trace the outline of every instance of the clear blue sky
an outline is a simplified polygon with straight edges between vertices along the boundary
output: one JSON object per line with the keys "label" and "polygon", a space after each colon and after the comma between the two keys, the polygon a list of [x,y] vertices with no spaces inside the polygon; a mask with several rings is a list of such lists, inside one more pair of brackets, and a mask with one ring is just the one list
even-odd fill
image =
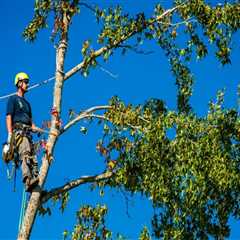
{"label": "clear blue sky", "polygon": [[[68,119],[68,112],[69,108],[79,111],[95,105],[105,105],[113,95],[117,95],[127,103],[140,104],[152,97],[162,98],[170,109],[175,109],[176,103],[176,90],[174,80],[169,71],[168,61],[156,45],[147,43],[141,49],[155,51],[150,55],[140,55],[130,52],[123,58],[117,51],[108,63],[103,63],[104,67],[119,77],[113,78],[100,69],[93,70],[88,78],[84,78],[79,74],[75,75],[72,79],[66,82],[63,97],[63,109],[62,114],[64,124]],[[0,7],[1,11],[0,20],[1,37],[0,42],[1,49],[0,68],[0,96],[15,91],[13,83],[15,74],[21,70],[30,74],[32,84],[53,76],[55,69],[55,48],[49,40],[50,25],[48,30],[41,31],[35,43],[31,44],[24,41],[21,34],[25,26],[31,19],[33,12],[33,1],[26,2],[14,0],[10,1],[0,0]],[[130,198],[128,209],[122,192],[111,190],[106,191],[104,197],[99,197],[99,191],[90,192],[89,186],[82,186],[72,192],[70,203],[63,215],[58,209],[58,205],[52,208],[53,212],[51,217],[38,217],[32,232],[32,239],[61,239],[64,229],[72,230],[75,220],[75,212],[83,204],[107,203],[109,210],[109,215],[107,219],[107,225],[115,233],[120,232],[129,239],[136,239],[143,225],[150,225],[152,211],[148,200],[140,196]],[[73,128],[59,140],[55,149],[55,158],[48,176],[46,187],[50,188],[64,184],[68,180],[84,175],[97,174],[104,170],[103,160],[96,151],[95,143],[101,136],[101,128],[94,124],[81,123]],[[212,56],[201,62],[192,61],[191,66],[195,75],[195,84],[194,93],[191,102],[198,114],[202,115],[207,112],[209,100],[215,98],[217,90],[226,88],[226,94],[225,103],[227,107],[236,106],[237,102],[236,92],[239,81],[239,45],[235,39],[233,43],[234,51],[232,58],[232,64],[223,68]],[[13,192],[13,182],[8,182],[6,174],[6,167],[1,161],[0,166],[0,239],[16,239],[22,196],[21,172],[18,170],[17,181],[17,191]],[[66,71],[81,61],[81,50],[82,42],[87,39],[92,39],[92,45],[96,46],[96,38],[99,28],[91,12],[84,7],[79,16],[75,18],[70,33],[70,42],[66,60]],[[49,119],[52,100],[53,83],[31,91],[26,96],[32,105],[34,122],[41,127],[42,122]],[[120,3],[126,11],[133,13],[144,10],[148,15],[157,1],[169,6],[170,1],[141,0],[137,1],[124,0],[120,1],[113,1],[103,0],[102,6]],[[6,100],[1,100],[0,105],[0,142],[4,143],[6,139],[5,114]],[[237,222],[230,222],[233,228],[230,239],[240,239],[240,234],[237,229]],[[88,126],[88,134],[84,137],[79,130],[81,126]],[[94,4],[99,1],[87,1]]]}

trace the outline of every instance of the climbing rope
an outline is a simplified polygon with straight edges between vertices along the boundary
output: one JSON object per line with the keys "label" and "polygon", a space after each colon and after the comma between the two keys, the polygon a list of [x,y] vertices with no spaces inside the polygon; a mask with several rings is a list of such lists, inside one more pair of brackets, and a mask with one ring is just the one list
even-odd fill
{"label": "climbing rope", "polygon": [[[31,85],[28,89],[28,91],[41,86],[46,84],[50,82],[56,78],[54,77],[56,76],[52,77],[48,79],[42,81],[38,83]],[[118,76],[117,75],[112,73],[108,70],[104,68],[101,64],[98,63],[99,66],[101,71],[105,72],[106,73],[112,77],[113,78],[118,78]],[[16,92],[14,92],[9,94],[1,96],[0,95],[0,100],[2,100],[14,95],[16,95]]]}
{"label": "climbing rope", "polygon": [[25,188],[23,188],[22,199],[21,208],[19,221],[18,230],[19,232],[22,226],[23,219],[25,214],[26,206],[26,201],[27,203],[26,198],[26,193]]}
{"label": "climbing rope", "polygon": [[[52,77],[48,79],[42,81],[38,83],[34,84],[27,89],[30,90],[31,90],[35,88],[39,87],[48,83],[54,79],[55,79],[55,75],[54,77]],[[7,98],[16,94],[16,92],[12,93],[6,95],[0,96],[0,100],[2,100]]]}

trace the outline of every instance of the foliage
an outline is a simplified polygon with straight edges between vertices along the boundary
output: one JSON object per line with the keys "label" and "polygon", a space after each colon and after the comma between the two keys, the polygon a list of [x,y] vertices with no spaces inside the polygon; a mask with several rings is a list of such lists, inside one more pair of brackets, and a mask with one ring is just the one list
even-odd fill
{"label": "foliage", "polygon": [[150,235],[146,226],[145,226],[142,231],[140,235],[139,240],[150,240],[150,238],[151,240]]}
{"label": "foliage", "polygon": [[103,146],[107,152],[107,157],[111,158],[111,152],[118,152],[117,163],[118,167],[114,177],[104,184],[114,187],[122,187],[133,193],[140,192],[151,200],[156,212],[152,220],[155,237],[190,239],[204,239],[210,236],[223,238],[229,236],[230,230],[228,224],[228,220],[231,215],[239,219],[240,179],[240,146],[239,125],[240,121],[236,110],[232,109],[227,110],[223,108],[223,93],[219,92],[217,103],[211,103],[209,111],[206,117],[200,118],[193,114],[185,115],[170,111],[160,111],[158,117],[156,117],[155,107],[145,108],[126,106],[118,99],[112,101],[113,108],[105,114],[113,125],[104,139]]}
{"label": "foliage", "polygon": [[[230,232],[228,221],[231,215],[239,220],[240,214],[240,158],[239,132],[240,126],[240,120],[236,109],[223,109],[223,93],[219,92],[216,103],[210,103],[208,113],[203,117],[198,117],[189,101],[193,91],[194,76],[190,68],[189,62],[193,59],[202,59],[208,55],[211,45],[214,46],[216,56],[223,66],[231,62],[231,47],[232,36],[240,28],[240,3],[227,3],[214,6],[207,4],[202,0],[176,0],[171,11],[167,12],[160,4],[156,5],[151,16],[141,13],[134,16],[124,13],[120,6],[107,9],[95,8],[94,12],[97,22],[101,22],[102,28],[97,38],[98,44],[103,47],[100,55],[92,48],[90,40],[86,40],[82,45],[83,67],[80,72],[86,77],[92,68],[97,66],[97,57],[102,56],[102,60],[106,61],[120,48],[123,54],[130,50],[134,50],[145,41],[153,41],[157,43],[169,62],[173,76],[176,78],[178,111],[170,111],[160,99],[150,99],[145,105],[139,106],[126,105],[116,97],[110,100],[111,109],[104,114],[104,135],[97,144],[97,149],[105,159],[109,170],[113,172],[114,176],[104,182],[104,186],[123,188],[133,194],[139,192],[151,199],[155,212],[152,222],[154,237],[168,239],[206,239],[210,236],[218,239],[222,239],[229,236]],[[79,0],[36,0],[33,19],[25,30],[23,36],[32,42],[36,37],[39,30],[47,26],[47,21],[51,11],[54,16],[54,24],[51,34],[53,40],[60,41],[67,34],[67,30],[64,19],[71,22],[74,15],[79,13],[81,4]],[[110,231],[105,228],[104,217],[107,212],[106,207],[98,207],[83,206],[77,213],[77,223],[72,234],[72,239],[107,239],[111,237]],[[144,228],[139,239],[150,239],[148,231]],[[63,198],[63,207],[68,200],[68,196]],[[81,133],[86,133],[86,128],[81,128]]]}
{"label": "foliage", "polygon": [[[104,218],[107,213],[107,207],[98,205],[96,207],[92,207],[88,205],[85,205],[80,208],[76,215],[77,219],[77,223],[74,228],[73,232],[71,234],[71,239],[74,240],[79,240],[77,239],[86,240],[98,240],[102,239],[104,240],[111,239],[112,233],[106,227]],[[63,234],[66,240],[69,236],[69,232],[65,230]]]}
{"label": "foliage", "polygon": [[59,34],[60,38],[60,40],[65,33],[66,35],[66,27],[63,20],[65,14],[66,15],[67,15],[70,20],[75,14],[79,12],[79,10],[78,6],[79,0],[72,0],[74,1],[66,0],[35,0],[34,15],[33,19],[25,29],[23,33],[23,37],[28,40],[33,41],[36,39],[37,33],[38,33],[40,29],[48,27],[47,26],[47,22],[50,12],[54,12],[54,24],[51,35],[53,41],[58,34]]}
{"label": "foliage", "polygon": [[[70,199],[70,195],[69,192],[64,192],[64,193],[53,196],[52,199],[53,205],[56,205],[58,202],[60,205],[59,210],[63,213],[66,208],[68,203]],[[51,216],[51,208],[49,203],[48,206],[44,206],[42,203],[39,207],[39,215],[44,216],[47,214],[50,216]]]}
{"label": "foliage", "polygon": [[[156,41],[166,54],[166,57],[170,59],[170,63],[173,74],[176,78],[176,84],[178,88],[178,107],[180,111],[188,113],[191,109],[189,103],[189,99],[192,94],[193,76],[190,70],[184,62],[188,62],[191,58],[192,54],[195,50],[197,58],[202,58],[206,56],[208,52],[206,44],[203,39],[208,39],[210,43],[214,43],[218,49],[216,53],[217,58],[224,64],[230,63],[231,38],[233,33],[239,28],[240,22],[238,17],[240,12],[239,3],[231,4],[219,5],[212,7],[201,0],[191,0],[187,1],[176,1],[176,11],[173,11],[163,17],[158,22],[158,18],[164,13],[164,9],[159,3],[155,8],[152,17],[147,18],[144,13],[139,13],[135,17],[131,17],[127,14],[123,14],[120,6],[103,10],[98,7],[95,10],[96,19],[104,25],[98,37],[98,43],[103,44],[107,47],[102,57],[105,61],[113,54],[113,50],[121,48],[124,54],[129,49],[133,49],[145,40],[152,40]],[[64,24],[64,13],[70,21],[74,15],[79,12],[79,8],[80,4],[78,0],[35,0],[35,14],[33,19],[24,32],[24,37],[29,40],[34,40],[38,31],[46,26],[47,17],[51,11],[54,13],[54,24],[52,32],[52,36],[54,39],[59,32],[60,39],[64,35],[66,31]],[[88,75],[90,66],[96,67],[97,63],[94,53],[94,49],[91,48],[89,39],[83,43],[82,54],[85,60],[84,67],[81,71],[84,76]],[[186,44],[181,43],[182,47],[178,46],[178,35],[183,32],[186,34]],[[133,36],[137,39],[134,45],[124,43]],[[179,21],[175,23],[171,23],[175,20]],[[202,35],[200,30],[202,27]]]}

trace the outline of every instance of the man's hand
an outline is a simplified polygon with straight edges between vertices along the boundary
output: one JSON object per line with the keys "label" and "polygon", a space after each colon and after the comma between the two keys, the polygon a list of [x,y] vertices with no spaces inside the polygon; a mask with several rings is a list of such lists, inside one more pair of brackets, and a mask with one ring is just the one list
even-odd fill
{"label": "man's hand", "polygon": [[41,132],[41,128],[37,127],[34,123],[32,123],[31,130],[32,132],[37,133]]}
{"label": "man's hand", "polygon": [[3,148],[3,152],[6,154],[7,154],[10,148],[10,146],[7,142],[7,144],[4,144]]}
{"label": "man's hand", "polygon": [[31,125],[33,126],[31,128],[32,132],[37,133],[41,133],[42,131],[43,130],[35,125]]}
{"label": "man's hand", "polygon": [[4,163],[9,163],[10,159],[9,158],[10,144],[9,143],[5,143],[3,146],[2,153],[2,159],[6,162]]}

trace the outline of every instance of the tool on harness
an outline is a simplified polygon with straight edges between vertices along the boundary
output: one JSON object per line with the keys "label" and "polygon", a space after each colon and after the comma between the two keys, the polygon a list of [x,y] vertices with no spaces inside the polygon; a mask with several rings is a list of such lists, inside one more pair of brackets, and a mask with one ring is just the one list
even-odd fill
{"label": "tool on harness", "polygon": [[12,165],[11,170],[8,164],[7,165],[7,176],[8,180],[12,180],[13,177],[13,190],[15,193],[16,189],[16,177],[18,166],[17,162],[16,161],[12,161]]}
{"label": "tool on harness", "polygon": [[[19,166],[19,158],[18,154],[17,149],[22,142],[23,140],[23,136],[27,133],[23,134],[22,133],[22,132],[27,131],[23,129],[25,128],[20,129],[20,125],[18,126],[14,126],[14,130],[8,143],[3,143],[2,157],[7,166],[7,176],[8,180],[12,180],[13,178],[13,190],[15,193],[16,189],[16,178],[17,170]],[[20,132],[18,131],[21,131],[21,133]],[[11,166],[10,164],[11,162]]]}
{"label": "tool on harness", "polygon": [[7,143],[6,141],[3,145],[2,154],[2,158],[7,165],[10,161],[16,160],[17,162],[17,154],[15,150],[21,143],[23,139],[22,132],[20,135],[19,133],[15,131],[16,129],[24,132],[25,133],[30,132],[30,127],[20,124],[15,124],[14,129],[15,129],[13,132],[10,141]]}

